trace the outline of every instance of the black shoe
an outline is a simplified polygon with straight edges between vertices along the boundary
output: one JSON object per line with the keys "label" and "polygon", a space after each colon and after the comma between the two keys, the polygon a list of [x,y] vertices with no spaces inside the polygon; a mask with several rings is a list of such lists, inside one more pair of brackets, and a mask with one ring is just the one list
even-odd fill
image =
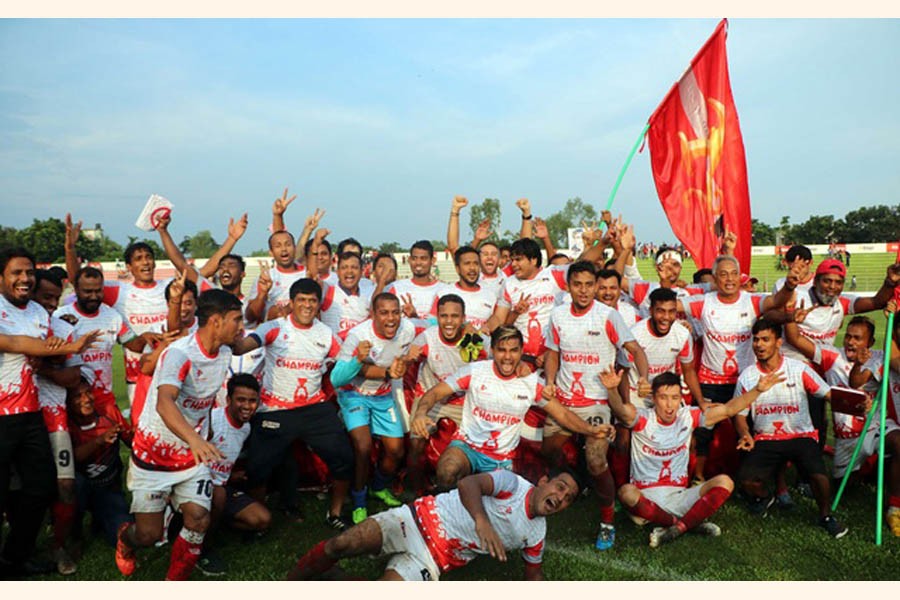
{"label": "black shoe", "polygon": [[762,518],[765,518],[768,514],[768,509],[774,504],[776,500],[774,496],[767,496],[769,497],[762,498],[756,497],[749,502],[747,506],[749,512]]}
{"label": "black shoe", "polygon": [[203,553],[203,554],[197,563],[197,568],[204,574],[208,576],[219,576],[224,575],[227,571],[227,565],[225,561],[213,551],[210,550]]}
{"label": "black shoe", "polygon": [[848,533],[848,528],[837,520],[833,515],[828,515],[819,519],[819,525],[827,531],[829,535],[830,535],[836,539],[840,539]]}
{"label": "black shoe", "polygon": [[342,516],[338,515],[333,515],[327,512],[325,520],[327,525],[336,530],[342,532],[350,528],[351,526]]}

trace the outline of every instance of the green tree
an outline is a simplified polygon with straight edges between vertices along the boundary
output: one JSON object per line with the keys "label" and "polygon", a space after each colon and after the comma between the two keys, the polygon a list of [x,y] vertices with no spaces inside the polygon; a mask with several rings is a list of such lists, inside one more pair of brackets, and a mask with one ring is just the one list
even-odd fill
{"label": "green tree", "polygon": [[164,250],[157,241],[145,238],[139,240],[137,236],[128,236],[128,245],[139,241],[147,244],[153,251],[156,260],[165,260],[167,256]]}
{"label": "green tree", "polygon": [[568,229],[581,226],[582,221],[590,223],[598,219],[597,213],[594,207],[582,201],[578,196],[567,201],[563,209],[549,216],[545,220],[550,238],[556,248],[563,248],[568,247]]}
{"label": "green tree", "polygon": [[478,204],[472,205],[470,213],[470,229],[473,238],[480,223],[485,219],[490,219],[492,233],[488,240],[498,243],[499,239],[497,232],[500,226],[501,218],[501,214],[500,203],[498,199],[486,198],[482,203]]}
{"label": "green tree", "polygon": [[430,240],[433,246],[435,251],[443,251],[447,249],[447,245],[445,240]]}
{"label": "green tree", "polygon": [[13,247],[21,245],[19,238],[19,234],[18,230],[12,227],[0,226],[0,248],[4,248]]}
{"label": "green tree", "polygon": [[858,243],[888,241],[896,241],[900,235],[900,205],[894,206],[877,205],[875,206],[863,207],[847,213],[844,219],[844,226],[838,241],[848,243]]}
{"label": "green tree", "polygon": [[397,253],[405,251],[404,250],[403,246],[396,242],[384,242],[378,246],[377,250],[379,254],[390,254]]}
{"label": "green tree", "polygon": [[791,228],[791,241],[796,244],[826,244],[836,237],[842,227],[841,221],[836,221],[833,215],[814,215],[802,223],[795,225]]}
{"label": "green tree", "polygon": [[271,252],[267,249],[260,249],[254,251],[249,255],[252,257],[269,257]]}
{"label": "green tree", "polygon": [[214,254],[218,249],[220,245],[215,240],[209,230],[202,230],[191,236],[185,236],[179,246],[183,253],[193,258],[208,258]]}
{"label": "green tree", "polygon": [[61,262],[65,260],[65,223],[56,217],[43,220],[35,219],[30,226],[20,231],[18,237],[21,244],[35,255],[36,260],[40,263]]}
{"label": "green tree", "polygon": [[752,245],[765,246],[775,245],[776,239],[776,233],[774,228],[756,219],[752,219]]}

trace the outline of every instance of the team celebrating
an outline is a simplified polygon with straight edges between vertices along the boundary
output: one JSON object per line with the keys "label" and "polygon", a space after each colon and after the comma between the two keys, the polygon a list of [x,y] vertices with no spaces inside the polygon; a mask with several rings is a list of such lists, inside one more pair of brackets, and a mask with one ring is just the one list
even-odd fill
{"label": "team celebrating", "polygon": [[[655,274],[646,281],[637,266],[635,229],[603,212],[604,227],[585,227],[580,256],[556,252],[545,224],[522,198],[520,238],[507,247],[490,241],[492,222],[481,222],[470,244],[460,243],[459,220],[468,200],[452,199],[446,241],[458,276],[450,283],[435,276],[436,252],[430,241],[414,242],[407,257],[411,278],[397,280],[398,262],[390,253],[369,257],[354,237],[332,245],[317,208],[296,239],[284,222],[294,199],[287,191],[273,203],[270,255],[244,297],[245,259],[232,251],[248,227],[247,215],[229,221],[227,240],[200,269],[185,258],[169,232],[173,215],[163,213],[154,224],[176,277],[159,280],[152,246],[136,241],[124,251],[130,281],[106,280],[102,270],[82,263],[75,250],[82,226],[66,215],[65,268],[39,269],[26,247],[0,250],[0,520],[9,523],[0,558],[0,578],[22,579],[48,570],[33,552],[49,511],[54,572],[75,574],[85,512],[89,512],[92,533],[107,540],[122,576],[135,574],[142,549],[171,544],[166,580],[186,580],[196,568],[211,576],[225,574],[228,567],[216,551],[216,529],[234,528],[249,542],[265,534],[278,511],[303,528],[298,487],[311,472],[328,488],[324,521],[337,535],[300,551],[287,579],[344,578],[337,561],[359,555],[383,556],[385,580],[434,580],[484,554],[505,562],[510,551],[521,550],[527,579],[542,579],[548,515],[559,513],[589,491],[585,522],[595,531],[597,552],[615,546],[617,507],[647,532],[651,549],[688,534],[722,536],[712,517],[731,496],[754,516],[794,505],[787,476],[796,468],[796,490],[815,499],[820,534],[841,539],[849,529],[831,513],[833,488],[849,469],[857,481],[873,463],[881,423],[838,410],[838,399],[857,393],[870,409],[885,376],[889,379],[885,446],[887,525],[900,537],[900,333],[892,331],[890,364],[875,346],[875,324],[864,312],[895,312],[900,263],[888,265],[884,282],[874,295],[844,295],[846,266],[833,258],[814,264],[810,249],[796,244],[784,256],[787,275],[761,294],[733,254],[738,237],[726,231],[718,258],[685,282],[682,251],[663,246],[654,254]],[[127,399],[116,403],[113,368],[114,346],[122,346]],[[842,347],[833,345],[848,316]],[[835,445],[826,446],[830,421]],[[831,470],[822,457],[833,453]]]}

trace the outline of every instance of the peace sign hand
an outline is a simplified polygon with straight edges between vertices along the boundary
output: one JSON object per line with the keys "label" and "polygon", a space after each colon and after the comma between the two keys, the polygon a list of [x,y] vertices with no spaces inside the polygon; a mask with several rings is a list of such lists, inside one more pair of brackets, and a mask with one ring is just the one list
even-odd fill
{"label": "peace sign hand", "polygon": [[288,188],[284,188],[284,192],[282,197],[275,200],[273,204],[272,211],[274,215],[283,215],[286,210],[291,203],[298,197],[294,195],[289,198],[287,196],[288,192]]}

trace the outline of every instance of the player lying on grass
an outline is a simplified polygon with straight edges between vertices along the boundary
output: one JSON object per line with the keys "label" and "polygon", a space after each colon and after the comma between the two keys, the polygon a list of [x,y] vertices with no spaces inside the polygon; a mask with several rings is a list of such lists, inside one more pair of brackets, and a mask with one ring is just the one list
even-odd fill
{"label": "player lying on grass", "polygon": [[638,408],[632,404],[623,402],[617,390],[623,374],[611,368],[600,375],[601,381],[609,392],[609,403],[616,418],[632,431],[631,450],[631,483],[622,486],[617,493],[621,502],[640,523],[650,522],[660,526],[653,529],[649,537],[649,546],[654,547],[671,541],[690,530],[706,535],[717,536],[721,534],[720,527],[706,520],[721,507],[735,488],[732,479],[723,473],[697,486],[687,487],[689,450],[692,432],[696,427],[709,426],[735,415],[749,406],[761,394],[784,379],[780,372],[771,372],[760,378],[754,388],[724,404],[710,404],[705,411],[698,407],[682,405],[680,378],[672,372],[657,374],[652,383],[653,408]]}
{"label": "player lying on grass", "polygon": [[439,495],[422,497],[410,504],[379,513],[335,537],[319,543],[303,556],[287,576],[289,580],[314,579],[333,568],[340,559],[363,555],[390,556],[381,580],[406,580],[419,581],[438,580],[440,574],[465,565],[481,553],[505,562],[508,551],[522,549],[526,580],[544,579],[541,565],[546,531],[545,517],[564,510],[575,500],[582,486],[576,475],[567,469],[541,478],[536,486],[509,471],[497,470],[490,473],[479,473],[461,479],[457,489]]}

